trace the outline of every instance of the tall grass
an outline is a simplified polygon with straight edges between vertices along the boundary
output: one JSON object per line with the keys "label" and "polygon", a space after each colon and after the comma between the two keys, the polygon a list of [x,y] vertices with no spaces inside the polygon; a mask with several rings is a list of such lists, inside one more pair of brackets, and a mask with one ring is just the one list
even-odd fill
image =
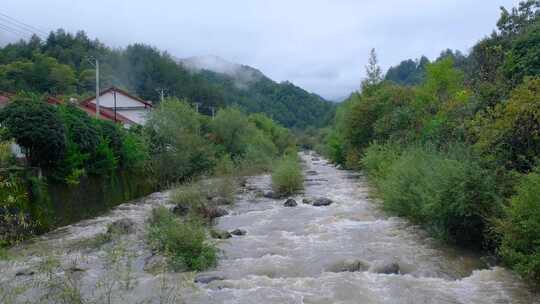
{"label": "tall grass", "polygon": [[217,262],[217,249],[212,245],[207,243],[207,239],[205,227],[200,220],[190,217],[182,219],[178,218],[170,211],[164,207],[160,207],[153,210],[148,225],[148,237],[151,247],[162,253],[168,258],[169,264],[173,270],[193,270],[200,271],[214,266]]}
{"label": "tall grass", "polygon": [[430,147],[414,146],[406,149],[402,152],[398,151],[396,147],[386,146],[369,148],[363,159],[363,164],[369,175],[373,177],[384,208],[391,213],[407,217],[417,223],[423,224],[436,236],[447,241],[469,246],[481,246],[488,226],[488,219],[499,212],[502,206],[500,197],[497,191],[495,175],[489,170],[484,168],[471,152],[461,147],[455,147],[444,153]]}
{"label": "tall grass", "polygon": [[299,190],[303,189],[303,181],[304,179],[301,166],[299,162],[299,159],[296,153],[288,153],[277,163],[274,170],[272,174],[272,185],[273,191],[282,196],[285,196],[293,194]]}

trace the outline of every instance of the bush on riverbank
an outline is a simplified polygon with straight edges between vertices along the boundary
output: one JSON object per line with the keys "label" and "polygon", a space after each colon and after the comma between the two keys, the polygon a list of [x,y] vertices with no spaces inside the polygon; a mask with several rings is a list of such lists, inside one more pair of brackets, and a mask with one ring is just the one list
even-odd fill
{"label": "bush on riverbank", "polygon": [[457,147],[448,152],[441,152],[431,147],[415,146],[405,149],[400,155],[390,146],[376,146],[367,150],[363,162],[368,173],[374,180],[385,209],[400,216],[408,217],[417,223],[423,224],[435,235],[442,239],[462,245],[477,247],[482,246],[490,218],[499,213],[502,205],[500,196],[497,192],[496,179],[490,171],[483,168],[479,162],[465,148]]}
{"label": "bush on riverbank", "polygon": [[[503,9],[497,24],[498,29],[490,36],[477,43],[468,54],[446,50],[433,63],[423,57],[411,71],[411,60],[390,69],[385,78],[380,71],[374,51],[366,68],[368,76],[360,90],[338,106],[332,127],[325,134],[326,156],[343,167],[366,170],[385,209],[421,224],[436,236],[447,241],[497,252],[507,264],[524,277],[540,283],[540,215],[540,173],[538,167],[540,148],[540,70],[532,68],[538,66],[538,29],[540,22],[540,8],[535,1],[525,1],[511,10]],[[414,70],[416,75],[409,75]]]}
{"label": "bush on riverbank", "polygon": [[176,271],[188,270],[193,271],[201,271],[216,265],[217,261],[217,249],[212,245],[208,243],[206,230],[201,221],[193,217],[179,219],[170,211],[164,207],[159,207],[154,209],[148,223],[147,234],[151,247],[166,256],[172,269]]}
{"label": "bush on riverbank", "polygon": [[301,166],[299,162],[299,159],[296,153],[291,153],[286,155],[276,164],[272,174],[272,185],[273,191],[282,196],[292,195],[303,188],[303,182],[304,178]]}
{"label": "bush on riverbank", "polygon": [[521,275],[525,278],[532,281],[540,282],[540,169],[538,166],[533,172],[522,178],[517,188],[517,193],[510,199],[510,204],[506,210],[506,215],[504,219],[500,221],[497,229],[502,236],[501,245],[499,249],[499,253],[507,264],[511,266]]}

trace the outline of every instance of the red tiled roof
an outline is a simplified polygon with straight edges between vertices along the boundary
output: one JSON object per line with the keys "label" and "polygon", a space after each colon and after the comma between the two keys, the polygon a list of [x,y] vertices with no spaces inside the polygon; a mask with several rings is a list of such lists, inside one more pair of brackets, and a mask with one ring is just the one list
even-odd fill
{"label": "red tiled roof", "polygon": [[[126,117],[116,112],[116,120],[114,111],[106,108],[100,107],[100,119],[106,120],[114,122],[119,122],[125,124],[134,124],[134,122]],[[85,112],[89,115],[95,117],[96,113],[96,105],[92,103],[84,103],[84,102],[76,105],[77,107]],[[0,106],[3,106],[9,103],[10,97],[15,95],[11,93],[1,92],[0,95]],[[47,103],[54,105],[59,105],[64,103],[59,99],[49,96],[47,99]]]}
{"label": "red tiled roof", "polygon": [[[88,102],[84,102],[77,106],[90,115],[95,116],[96,114],[96,105],[92,103]],[[106,120],[115,121],[115,115],[114,111],[111,110],[103,107],[100,107],[100,118]],[[126,124],[134,124],[134,122],[126,117],[122,115],[117,112],[116,115],[116,122],[120,122]]]}

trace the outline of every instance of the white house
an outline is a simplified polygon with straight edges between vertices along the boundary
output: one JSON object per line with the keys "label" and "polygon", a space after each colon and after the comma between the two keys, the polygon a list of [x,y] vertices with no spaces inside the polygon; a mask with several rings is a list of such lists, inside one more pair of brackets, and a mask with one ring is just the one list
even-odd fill
{"label": "white house", "polygon": [[[130,94],[125,91],[115,87],[112,87],[101,92],[99,100],[100,102],[100,109],[104,108],[109,112],[118,114],[137,124],[142,125],[146,122],[147,117],[152,108],[152,103]],[[83,101],[82,104],[92,104],[94,107],[96,103],[96,99],[94,96]]]}

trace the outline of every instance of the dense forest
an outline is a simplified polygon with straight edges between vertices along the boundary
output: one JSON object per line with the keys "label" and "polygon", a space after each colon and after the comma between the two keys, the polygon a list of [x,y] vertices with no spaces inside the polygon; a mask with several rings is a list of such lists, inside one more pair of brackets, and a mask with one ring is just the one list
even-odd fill
{"label": "dense forest", "polygon": [[122,49],[112,49],[97,40],[92,40],[82,31],[74,35],[61,29],[53,32],[43,41],[35,35],[30,40],[9,44],[0,49],[0,90],[11,92],[21,91],[50,94],[55,96],[78,97],[93,95],[95,91],[95,71],[91,57],[100,59],[101,89],[113,86],[124,88],[147,100],[159,102],[159,89],[165,89],[168,96],[199,103],[203,112],[210,114],[210,107],[223,107],[227,105],[237,105],[249,113],[265,113],[287,127],[303,128],[307,126],[321,127],[329,119],[334,108],[333,104],[290,83],[277,83],[266,77],[262,77],[249,85],[241,88],[234,85],[234,81],[226,75],[208,71],[201,73],[193,73],[180,64],[169,54],[147,45],[135,44]]}
{"label": "dense forest", "polygon": [[472,47],[468,54],[446,51],[432,63],[426,58],[405,61],[389,70],[384,78],[378,65],[374,51],[367,69],[368,78],[363,82],[360,92],[354,94],[338,108],[331,128],[325,130],[323,151],[335,162],[352,169],[362,169],[366,171],[384,208],[394,214],[407,217],[424,227],[439,239],[463,246],[486,250],[494,253],[504,262],[531,282],[540,282],[540,165],[537,160],[540,153],[540,1],[529,0],[510,10],[503,9],[495,31]]}

